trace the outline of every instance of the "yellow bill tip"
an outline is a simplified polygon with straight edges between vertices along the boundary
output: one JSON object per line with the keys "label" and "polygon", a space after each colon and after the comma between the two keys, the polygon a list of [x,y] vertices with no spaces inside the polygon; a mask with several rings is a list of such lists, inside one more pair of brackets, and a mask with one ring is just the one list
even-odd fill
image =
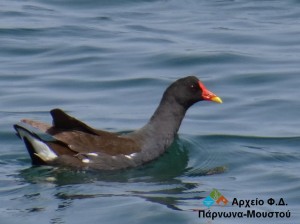
{"label": "yellow bill tip", "polygon": [[212,97],[211,100],[212,101],[218,103],[222,103],[223,102],[220,97],[214,96],[216,97]]}

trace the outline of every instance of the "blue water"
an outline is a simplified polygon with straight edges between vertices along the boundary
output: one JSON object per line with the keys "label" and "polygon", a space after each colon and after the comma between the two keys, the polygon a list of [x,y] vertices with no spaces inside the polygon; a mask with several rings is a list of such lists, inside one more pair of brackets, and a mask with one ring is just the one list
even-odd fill
{"label": "blue water", "polygon": [[[1,223],[50,223],[54,224],[75,223],[239,223],[300,223],[300,151],[300,121],[299,117],[300,105],[300,2],[296,0],[278,1],[215,0],[209,1],[185,0],[181,1],[169,0],[144,1],[126,0],[107,1],[85,0],[42,1],[32,0],[23,1],[3,0],[0,4],[0,140],[0,217]],[[113,131],[129,131],[139,128],[147,121],[155,109],[165,88],[175,79],[192,74],[198,76],[208,88],[219,95],[224,101],[222,105],[205,102],[198,103],[189,110],[183,122],[176,140],[167,152],[157,160],[139,168],[110,173],[104,172],[80,172],[63,168],[43,167],[32,167],[24,145],[14,134],[13,124],[25,117],[51,122],[49,110],[59,107],[95,127]],[[265,205],[253,205],[250,209],[260,212],[291,212],[291,218],[218,218],[214,219],[199,217],[195,209],[207,209],[202,202],[215,187],[230,201],[225,207],[215,204],[209,210],[213,212],[246,212],[249,208],[232,205],[233,198],[248,200],[263,200]],[[266,200],[283,198],[287,206],[269,205]]]}

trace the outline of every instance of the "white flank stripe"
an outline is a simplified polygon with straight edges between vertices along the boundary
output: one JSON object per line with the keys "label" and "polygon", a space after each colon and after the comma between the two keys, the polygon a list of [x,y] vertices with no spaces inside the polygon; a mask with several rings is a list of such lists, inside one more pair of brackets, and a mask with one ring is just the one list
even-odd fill
{"label": "white flank stripe", "polygon": [[81,160],[83,161],[81,162],[86,163],[90,163],[90,160],[86,158]]}
{"label": "white flank stripe", "polygon": [[137,153],[133,153],[128,156],[133,157],[137,156]]}
{"label": "white flank stripe", "polygon": [[87,153],[86,155],[90,156],[94,156],[97,157],[99,155],[96,153]]}

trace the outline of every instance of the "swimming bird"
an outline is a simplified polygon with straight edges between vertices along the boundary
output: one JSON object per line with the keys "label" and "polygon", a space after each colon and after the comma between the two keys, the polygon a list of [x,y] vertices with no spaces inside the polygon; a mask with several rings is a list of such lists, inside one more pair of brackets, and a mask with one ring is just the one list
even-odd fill
{"label": "swimming bird", "polygon": [[123,134],[114,133],[102,130],[95,129],[75,118],[70,116],[60,109],[54,109],[50,111],[53,121],[52,125],[41,122],[28,119],[24,119],[14,126],[18,136],[23,140],[31,158],[33,165],[41,165],[64,166],[78,168],[86,168],[102,170],[113,170],[129,168],[138,166],[158,158],[172,143],[176,135],[187,110],[196,102],[205,100],[222,103],[221,99],[206,88],[202,82],[194,76],[189,76],[179,79],[174,82],[166,89],[158,106],[154,113],[148,122],[138,130]]}

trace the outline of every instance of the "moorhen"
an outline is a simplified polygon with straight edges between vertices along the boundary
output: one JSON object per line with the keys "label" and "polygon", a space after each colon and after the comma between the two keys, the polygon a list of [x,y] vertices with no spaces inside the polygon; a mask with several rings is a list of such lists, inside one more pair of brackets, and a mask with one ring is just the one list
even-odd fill
{"label": "moorhen", "polygon": [[60,109],[54,109],[50,112],[53,119],[53,124],[51,125],[41,122],[27,119],[23,119],[20,123],[13,125],[18,135],[24,142],[32,160],[32,165],[42,165],[65,166],[79,168],[88,168],[102,170],[112,170],[121,169],[138,166],[158,158],[172,143],[188,108],[198,101],[207,100],[222,103],[222,100],[206,88],[203,83],[193,76],[189,76],[177,80],[170,85],[165,91],[158,107],[146,125],[135,131],[124,134],[118,134],[92,128],[84,123],[68,115]]}

